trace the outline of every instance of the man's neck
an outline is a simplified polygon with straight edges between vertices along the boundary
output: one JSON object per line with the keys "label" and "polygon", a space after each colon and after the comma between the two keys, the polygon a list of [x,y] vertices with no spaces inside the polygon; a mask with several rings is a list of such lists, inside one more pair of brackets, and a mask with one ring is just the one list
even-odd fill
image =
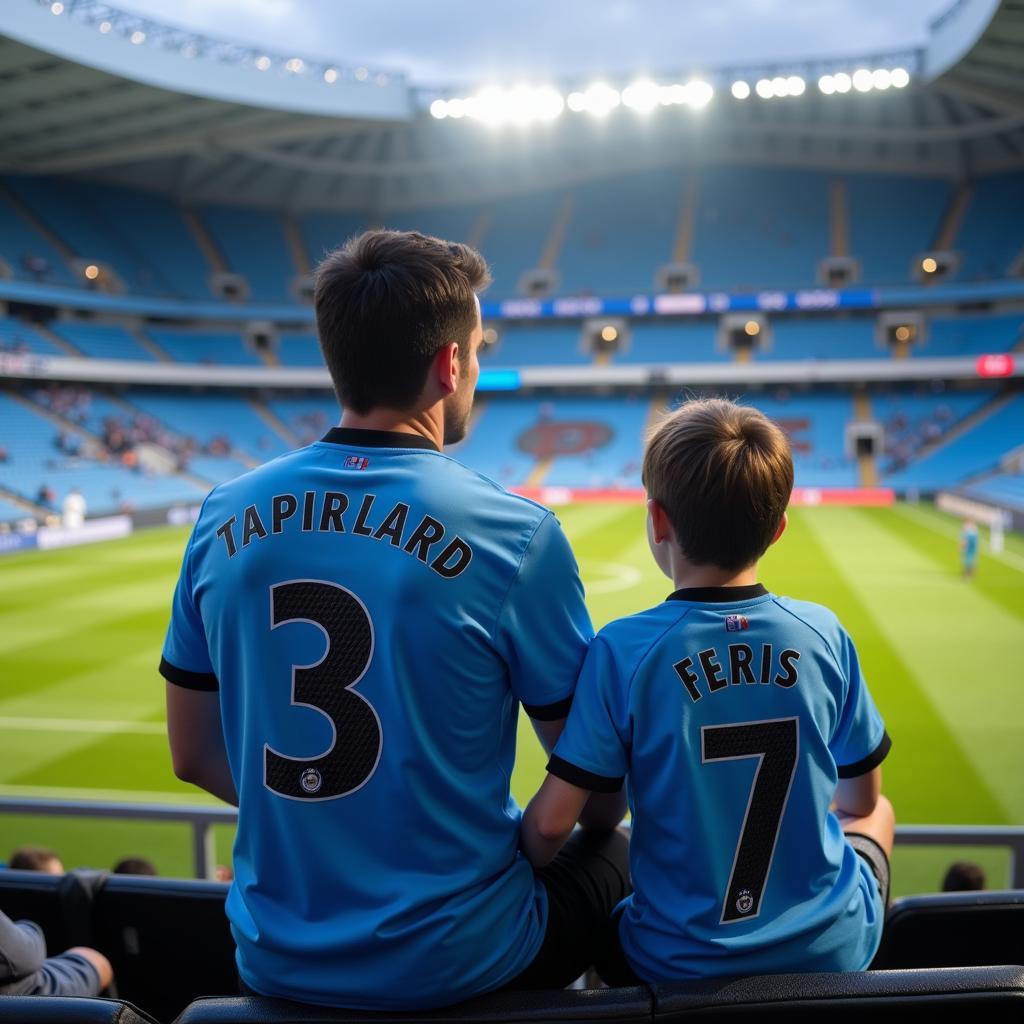
{"label": "man's neck", "polygon": [[434,408],[415,413],[379,408],[371,410],[365,414],[360,414],[348,409],[343,411],[340,423],[340,427],[347,428],[414,434],[429,439],[439,450],[443,448],[444,438],[443,417]]}

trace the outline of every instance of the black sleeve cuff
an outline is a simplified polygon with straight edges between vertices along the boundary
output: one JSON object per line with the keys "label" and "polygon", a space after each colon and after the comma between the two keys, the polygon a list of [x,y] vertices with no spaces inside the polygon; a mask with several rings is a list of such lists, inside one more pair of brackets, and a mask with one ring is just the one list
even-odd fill
{"label": "black sleeve cuff", "polygon": [[523,708],[531,719],[539,721],[556,721],[567,717],[573,701],[573,695],[560,701],[546,705],[533,705],[523,704]]}
{"label": "black sleeve cuff", "polygon": [[614,778],[600,775],[583,769],[553,754],[547,765],[547,772],[579,788],[598,793],[616,793],[620,791],[624,781],[623,777]]}
{"label": "black sleeve cuff", "polygon": [[855,778],[866,774],[882,763],[892,747],[892,742],[887,732],[884,732],[881,741],[873,752],[866,757],[853,764],[844,766],[837,766],[838,775],[839,779]]}
{"label": "black sleeve cuff", "polygon": [[192,690],[208,692],[216,692],[219,688],[218,678],[212,673],[198,673],[182,669],[172,664],[162,657],[159,668],[159,673],[168,681],[176,685]]}

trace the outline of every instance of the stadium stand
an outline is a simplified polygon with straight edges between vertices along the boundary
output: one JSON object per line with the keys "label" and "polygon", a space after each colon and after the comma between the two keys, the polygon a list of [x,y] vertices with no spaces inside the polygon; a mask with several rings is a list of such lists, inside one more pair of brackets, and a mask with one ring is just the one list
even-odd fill
{"label": "stadium stand", "polygon": [[149,327],[145,333],[174,360],[192,363],[213,363],[227,365],[263,365],[260,357],[246,345],[244,339],[237,331],[189,329],[158,327]]}
{"label": "stadium stand", "polygon": [[299,216],[297,221],[301,236],[305,243],[310,263],[314,266],[321,260],[326,253],[334,249],[346,239],[367,229],[369,225],[365,216],[357,212],[331,211],[319,211]]}
{"label": "stadium stand", "polygon": [[1024,890],[945,893],[905,897],[894,902],[888,911],[881,944],[871,969],[891,969],[980,966],[1024,961]]}
{"label": "stadium stand", "polygon": [[324,363],[317,338],[314,334],[280,334],[277,356],[280,363],[285,366],[312,367],[322,367]]}
{"label": "stadium stand", "polygon": [[556,365],[580,365],[593,362],[593,355],[583,350],[580,332],[578,326],[547,325],[540,324],[521,327],[510,327],[502,333],[497,344],[484,349],[481,355],[481,365],[500,367]]}
{"label": "stadium stand", "polygon": [[154,361],[152,353],[141,347],[129,331],[115,324],[91,323],[72,321],[57,321],[52,324],[51,329],[89,357],[107,359]]}
{"label": "stadium stand", "polygon": [[53,356],[66,354],[49,340],[43,337],[29,323],[7,316],[0,316],[0,352],[30,352],[35,354]]}
{"label": "stadium stand", "polygon": [[931,321],[929,337],[925,344],[913,347],[914,354],[924,357],[940,357],[1002,352],[1006,352],[1019,343],[1024,332],[1024,313],[1011,313],[999,315],[965,315],[937,318]]}
{"label": "stadium stand", "polygon": [[64,285],[72,285],[78,282],[64,261],[64,255],[38,227],[27,218],[16,197],[12,196],[7,187],[7,179],[1,179],[0,184],[0,254],[14,275],[23,280]]}
{"label": "stadium stand", "polygon": [[982,177],[974,183],[974,192],[956,241],[956,249],[962,253],[963,260],[959,276],[963,280],[999,279],[1010,275],[1013,262],[1021,254],[1024,235],[1024,177],[1019,174]]}
{"label": "stadium stand", "polygon": [[525,271],[540,267],[544,261],[544,252],[556,221],[562,195],[548,191],[536,194],[513,196],[486,210],[487,226],[480,240],[480,248],[485,252],[493,274],[493,281],[487,297],[499,299],[516,297],[521,294],[518,287],[520,278]]}
{"label": "stadium stand", "polygon": [[1000,505],[1024,510],[1024,473],[999,473],[984,480],[973,482],[964,490],[968,496]]}
{"label": "stadium stand", "polygon": [[624,349],[613,353],[612,362],[616,364],[669,364],[677,362],[719,362],[731,360],[731,354],[715,346],[716,329],[714,324],[708,321],[693,322],[653,323],[639,321],[633,325],[631,341]]}
{"label": "stadium stand", "polygon": [[229,269],[244,276],[249,286],[252,298],[257,301],[280,302],[293,302],[289,282],[300,273],[290,257],[280,217],[274,211],[217,206],[201,209],[200,215],[219,249]]}
{"label": "stadium stand", "polygon": [[860,318],[834,318],[796,319],[779,317],[772,322],[772,345],[764,350],[755,350],[754,358],[760,360],[805,360],[885,358],[890,354],[875,340],[875,325],[872,319]]}

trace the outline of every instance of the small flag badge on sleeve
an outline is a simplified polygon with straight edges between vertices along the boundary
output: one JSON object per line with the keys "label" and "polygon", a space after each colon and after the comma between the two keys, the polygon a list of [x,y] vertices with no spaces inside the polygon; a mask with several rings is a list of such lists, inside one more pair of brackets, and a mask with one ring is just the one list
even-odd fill
{"label": "small flag badge on sleeve", "polygon": [[346,457],[343,468],[348,469],[363,470],[367,468],[369,464],[369,458],[362,456],[357,456],[354,455]]}
{"label": "small flag badge on sleeve", "polygon": [[744,615],[726,615],[726,630],[732,632],[749,629],[749,621]]}

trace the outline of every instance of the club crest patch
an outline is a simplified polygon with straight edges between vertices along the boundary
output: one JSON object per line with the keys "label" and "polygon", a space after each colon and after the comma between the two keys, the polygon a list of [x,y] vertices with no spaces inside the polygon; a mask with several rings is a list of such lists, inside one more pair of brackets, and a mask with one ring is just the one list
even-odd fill
{"label": "club crest patch", "polygon": [[726,631],[733,632],[745,630],[749,628],[749,621],[744,615],[726,615]]}
{"label": "club crest patch", "polygon": [[749,890],[744,889],[740,891],[738,898],[735,905],[737,911],[741,914],[745,915],[749,913],[753,907],[754,903],[753,896]]}
{"label": "club crest patch", "polygon": [[311,794],[317,793],[320,789],[322,785],[322,779],[321,775],[316,769],[308,768],[301,773],[300,780],[300,785],[304,792]]}

